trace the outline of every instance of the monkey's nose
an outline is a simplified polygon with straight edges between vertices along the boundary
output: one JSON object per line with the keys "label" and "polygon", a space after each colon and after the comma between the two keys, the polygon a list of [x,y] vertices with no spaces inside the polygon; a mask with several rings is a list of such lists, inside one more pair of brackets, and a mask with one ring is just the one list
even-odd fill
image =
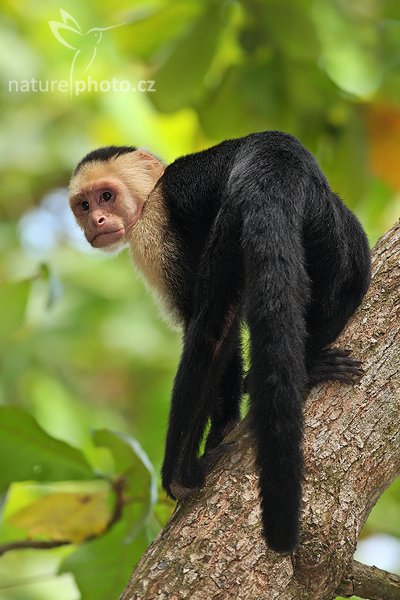
{"label": "monkey's nose", "polygon": [[100,214],[100,215],[93,214],[92,219],[93,225],[96,227],[100,227],[104,225],[106,221],[106,217],[105,216]]}

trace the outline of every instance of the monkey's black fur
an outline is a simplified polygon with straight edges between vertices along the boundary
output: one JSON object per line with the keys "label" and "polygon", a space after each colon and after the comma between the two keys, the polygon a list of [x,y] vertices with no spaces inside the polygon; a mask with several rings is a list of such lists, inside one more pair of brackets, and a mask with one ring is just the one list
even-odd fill
{"label": "monkey's black fur", "polygon": [[350,358],[348,350],[326,349],[336,338],[365,295],[370,282],[370,253],[366,237],[358,220],[331,189],[312,155],[292,136],[274,130],[224,142],[205,151],[180,158],[167,167],[159,183],[169,220],[169,233],[177,243],[180,254],[171,258],[166,276],[171,295],[184,321],[184,348],[174,385],[162,475],[164,488],[173,496],[179,488],[194,488],[202,485],[205,473],[197,455],[207,420],[211,418],[211,427],[206,444],[206,452],[217,446],[239,418],[239,406],[242,393],[242,364],[239,329],[240,321],[246,320],[249,328],[251,368],[246,383],[250,396],[251,427],[256,441],[264,531],[269,547],[281,552],[293,551],[299,540],[299,518],[303,464],[301,445],[303,429],[302,403],[309,388],[317,383],[331,379],[350,382],[362,373],[359,362]]}
{"label": "monkey's black fur", "polygon": [[113,158],[116,158],[121,155],[135,151],[137,147],[131,146],[109,146],[96,149],[85,156],[77,165],[72,175],[76,175],[83,165],[95,161],[108,161]]}

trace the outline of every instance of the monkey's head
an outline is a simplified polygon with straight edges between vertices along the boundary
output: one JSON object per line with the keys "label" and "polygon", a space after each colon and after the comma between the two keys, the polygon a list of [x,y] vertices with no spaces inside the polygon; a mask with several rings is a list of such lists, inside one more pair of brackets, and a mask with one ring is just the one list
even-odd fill
{"label": "monkey's head", "polygon": [[70,182],[69,191],[70,206],[79,225],[82,229],[87,240],[93,247],[111,250],[124,246],[128,241],[130,231],[140,219],[144,205],[162,174],[165,167],[158,159],[146,151],[126,146],[120,147],[110,146],[92,151],[80,161],[74,171]]}

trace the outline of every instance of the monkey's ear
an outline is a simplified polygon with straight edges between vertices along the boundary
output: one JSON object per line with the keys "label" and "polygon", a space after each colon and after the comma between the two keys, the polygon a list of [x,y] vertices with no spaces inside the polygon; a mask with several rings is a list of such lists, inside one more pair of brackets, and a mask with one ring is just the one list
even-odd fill
{"label": "monkey's ear", "polygon": [[165,166],[160,160],[150,153],[142,149],[138,149],[135,153],[137,158],[140,162],[143,167],[152,174],[156,176],[160,177],[165,168]]}
{"label": "monkey's ear", "polygon": [[135,153],[137,157],[142,163],[144,167],[149,169],[153,169],[154,165],[158,165],[162,164],[162,163],[159,158],[157,158],[151,154],[145,150],[140,149],[135,151]]}

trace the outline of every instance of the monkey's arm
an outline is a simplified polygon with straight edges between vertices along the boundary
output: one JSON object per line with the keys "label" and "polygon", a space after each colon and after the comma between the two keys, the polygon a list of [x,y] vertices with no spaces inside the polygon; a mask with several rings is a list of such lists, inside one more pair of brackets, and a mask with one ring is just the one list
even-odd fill
{"label": "monkey's arm", "polygon": [[222,207],[216,218],[203,255],[198,274],[193,314],[185,332],[183,352],[175,380],[172,397],[164,463],[162,470],[163,485],[170,495],[175,496],[171,486],[176,489],[176,484],[189,488],[199,487],[202,483],[204,476],[203,469],[197,458],[197,453],[208,417],[212,414],[212,404],[215,400],[217,387],[237,352],[238,342],[238,312],[241,268],[240,263],[239,238],[235,213]]}

